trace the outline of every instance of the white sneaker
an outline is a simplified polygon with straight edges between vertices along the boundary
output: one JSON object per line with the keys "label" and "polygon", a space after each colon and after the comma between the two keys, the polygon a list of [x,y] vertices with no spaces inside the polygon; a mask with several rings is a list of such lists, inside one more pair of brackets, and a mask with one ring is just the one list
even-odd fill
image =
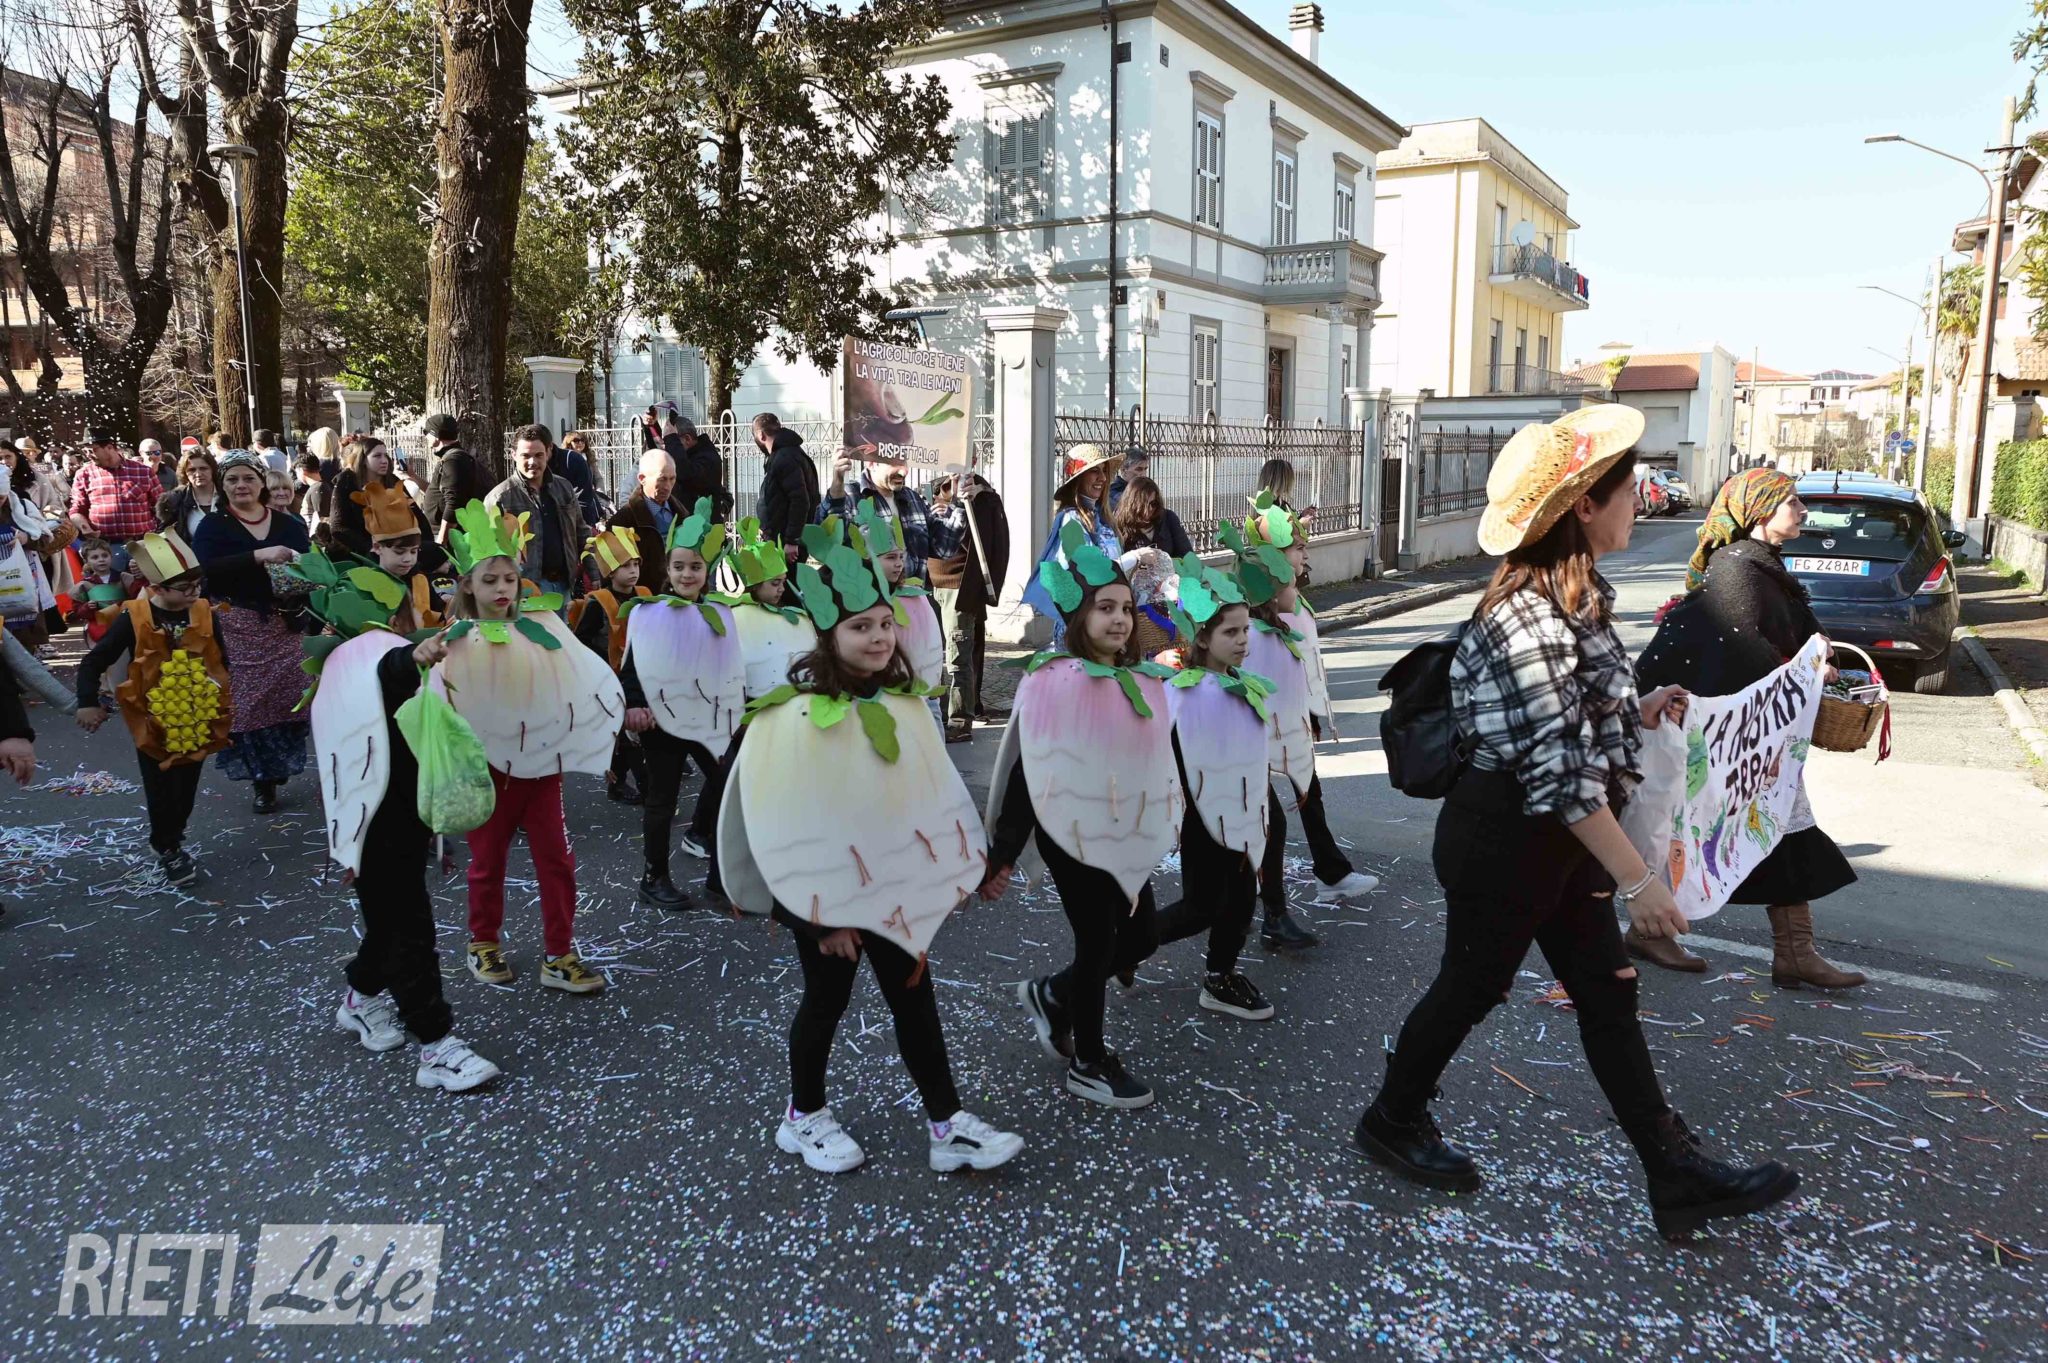
{"label": "white sneaker", "polygon": [[1315,895],[1316,902],[1329,903],[1364,895],[1376,888],[1380,882],[1377,877],[1354,871],[1332,886],[1318,883]]}
{"label": "white sneaker", "polygon": [[999,1131],[977,1116],[962,1110],[950,1118],[948,1138],[941,1140],[935,1134],[931,1139],[929,1153],[930,1168],[938,1172],[948,1172],[967,1167],[979,1170],[993,1169],[1011,1160],[1024,1146],[1024,1138],[1013,1133]]}
{"label": "white sneaker", "polygon": [[398,1018],[396,1006],[387,994],[363,995],[346,988],[334,1020],[340,1029],[354,1033],[366,1049],[376,1053],[388,1052],[405,1044],[406,1037]]}
{"label": "white sneaker", "polygon": [[844,1130],[827,1107],[792,1121],[785,1115],[776,1132],[776,1145],[785,1153],[800,1154],[809,1167],[820,1172],[837,1174],[853,1170],[864,1162],[864,1152]]}
{"label": "white sneaker", "polygon": [[416,1083],[422,1088],[438,1088],[452,1092],[463,1092],[483,1086],[500,1077],[502,1072],[495,1064],[476,1054],[458,1037],[450,1033],[438,1041],[421,1047],[419,1067],[416,1073]]}
{"label": "white sneaker", "polygon": [[708,851],[689,832],[685,831],[678,835],[677,840],[682,850],[691,857],[700,860],[708,860]]}

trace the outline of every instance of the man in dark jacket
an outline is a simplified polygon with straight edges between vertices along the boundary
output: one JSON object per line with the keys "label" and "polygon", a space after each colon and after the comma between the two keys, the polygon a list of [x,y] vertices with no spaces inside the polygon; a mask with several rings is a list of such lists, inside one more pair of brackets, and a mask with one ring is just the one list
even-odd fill
{"label": "man in dark jacket", "polygon": [[565,598],[576,595],[586,530],[570,483],[547,472],[553,441],[550,431],[537,423],[520,428],[514,438],[514,472],[485,496],[485,505],[493,511],[509,515],[529,514],[529,539],[519,571],[544,594],[558,594]]}
{"label": "man in dark jacket", "polygon": [[734,500],[724,483],[722,462],[717,446],[686,417],[676,416],[671,418],[664,445],[675,460],[676,472],[675,496],[687,506],[693,507],[699,498],[712,498],[715,518],[722,520],[729,516]]}
{"label": "man in dark jacket", "polygon": [[673,462],[662,449],[650,448],[642,453],[635,490],[613,515],[609,523],[612,528],[628,531],[634,536],[640,563],[639,585],[657,594],[667,589],[665,540],[669,529],[676,519],[689,516],[691,510],[672,494],[677,479]]}
{"label": "man in dark jacket", "polygon": [[548,466],[548,473],[569,483],[574,492],[586,526],[594,527],[600,522],[599,507],[594,484],[594,477],[588,459],[580,451],[558,444],[552,450]]}
{"label": "man in dark jacket", "polygon": [[460,447],[458,424],[453,416],[438,414],[427,418],[423,426],[431,448],[424,511],[435,542],[445,545],[457,511],[471,501],[482,499],[492,487],[485,465]]}
{"label": "man in dark jacket", "polygon": [[1009,559],[1009,529],[1005,511],[996,490],[975,474],[966,473],[936,481],[929,513],[930,555],[927,566],[929,584],[940,610],[945,646],[947,741],[969,741],[972,719],[985,716],[981,701],[988,611],[999,601]]}
{"label": "man in dark jacket", "polygon": [[782,545],[787,563],[794,565],[807,557],[801,541],[802,527],[813,522],[822,499],[816,466],[797,433],[783,429],[774,413],[761,413],[753,419],[754,442],[768,456],[757,503],[757,515],[764,537]]}

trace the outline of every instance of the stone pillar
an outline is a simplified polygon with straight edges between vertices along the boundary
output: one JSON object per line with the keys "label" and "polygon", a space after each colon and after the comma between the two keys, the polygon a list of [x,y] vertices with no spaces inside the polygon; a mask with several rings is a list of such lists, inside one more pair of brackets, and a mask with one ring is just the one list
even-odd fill
{"label": "stone pillar", "polygon": [[[1356,496],[1359,507],[1359,530],[1366,535],[1366,557],[1362,575],[1367,578],[1378,577],[1378,498],[1380,475],[1379,423],[1369,394],[1364,388],[1354,385],[1343,389],[1344,428],[1357,433],[1360,452],[1357,474],[1359,480]],[[1358,372],[1354,356],[1354,373]]]}
{"label": "stone pillar", "polygon": [[574,430],[577,424],[576,377],[584,367],[581,360],[550,356],[525,357],[522,362],[529,370],[533,391],[534,422],[546,426],[557,444],[565,431]]}
{"label": "stone pillar", "polygon": [[1035,568],[1036,556],[1051,523],[1055,463],[1054,426],[1054,341],[1069,312],[1058,308],[1024,305],[982,308],[980,317],[993,337],[995,366],[993,467],[981,471],[1001,495],[1010,527],[1011,557],[1000,604],[989,614],[988,637],[1004,642],[1042,642],[1050,637],[1050,626],[1021,603],[1022,592]]}
{"label": "stone pillar", "polygon": [[[1333,429],[1342,428],[1347,424],[1344,403],[1343,351],[1348,337],[1344,306],[1332,303],[1325,310],[1327,342],[1326,424]],[[1352,385],[1361,382],[1362,376],[1357,368],[1357,357],[1354,350]]]}
{"label": "stone pillar", "polygon": [[375,425],[374,406],[375,394],[367,390],[359,390],[337,387],[334,392],[340,416],[340,430],[342,434],[371,432]]}
{"label": "stone pillar", "polygon": [[1409,434],[1401,468],[1397,550],[1394,565],[1399,571],[1412,571],[1417,565],[1419,555],[1417,543],[1417,517],[1422,479],[1420,463],[1424,455],[1422,423],[1422,405],[1435,395],[1432,390],[1424,390],[1418,397],[1394,400],[1389,406],[1389,424],[1397,423]]}

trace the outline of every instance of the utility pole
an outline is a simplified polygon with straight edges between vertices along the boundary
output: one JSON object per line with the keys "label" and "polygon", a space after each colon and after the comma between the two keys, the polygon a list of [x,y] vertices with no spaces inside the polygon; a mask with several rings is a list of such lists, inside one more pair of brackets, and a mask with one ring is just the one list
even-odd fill
{"label": "utility pole", "polygon": [[1760,368],[1760,346],[1753,346],[1752,375],[1749,397],[1750,416],[1747,448],[1745,452],[1745,464],[1749,467],[1756,467],[1756,449],[1757,427],[1761,419],[1759,400]]}
{"label": "utility pole", "polygon": [[1988,414],[1995,363],[1996,315],[2004,253],[2004,237],[2014,150],[2012,143],[2016,105],[2011,97],[2007,98],[2000,145],[1989,150],[1999,155],[1987,232],[1983,292],[1981,297],[1978,348],[1979,367],[1975,402],[1976,424],[1968,450],[1958,448],[1954,524],[1963,529],[1978,517],[1981,475],[1990,462],[1986,457]]}
{"label": "utility pole", "polygon": [[1928,340],[1927,358],[1924,365],[1924,406],[1920,441],[1916,448],[1913,482],[1915,489],[1924,491],[1926,483],[1926,462],[1932,439],[1936,407],[1935,392],[1939,354],[1939,312],[1945,272],[1944,256],[1938,255],[1933,262],[1932,284],[1928,292],[1925,309]]}

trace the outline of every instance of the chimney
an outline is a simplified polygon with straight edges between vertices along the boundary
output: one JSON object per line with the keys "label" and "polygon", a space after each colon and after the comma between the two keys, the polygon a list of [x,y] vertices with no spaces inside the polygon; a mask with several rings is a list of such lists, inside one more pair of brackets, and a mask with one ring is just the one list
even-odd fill
{"label": "chimney", "polygon": [[1313,63],[1320,64],[1320,41],[1324,28],[1324,19],[1321,5],[1313,3],[1297,3],[1291,9],[1288,21],[1291,43],[1295,51]]}

